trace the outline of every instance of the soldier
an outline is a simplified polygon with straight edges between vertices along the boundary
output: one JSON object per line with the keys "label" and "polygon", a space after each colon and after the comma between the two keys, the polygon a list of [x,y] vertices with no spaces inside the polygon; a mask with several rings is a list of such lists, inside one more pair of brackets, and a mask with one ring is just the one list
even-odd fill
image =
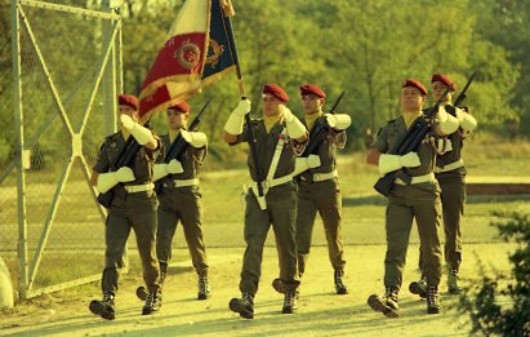
{"label": "soldier", "polygon": [[[440,219],[440,211],[439,186],[433,174],[436,152],[432,138],[428,135],[415,150],[401,156],[387,153],[393,149],[411,127],[425,118],[422,109],[426,100],[427,91],[423,84],[417,80],[409,79],[403,83],[401,93],[401,117],[391,121],[381,129],[373,147],[368,151],[367,162],[378,166],[381,175],[400,170],[410,177],[408,184],[399,178],[395,180],[389,195],[386,213],[386,225],[387,247],[384,278],[385,296],[370,295],[368,303],[375,311],[379,311],[389,317],[398,317],[398,293],[402,284],[402,275],[411,228],[414,218],[417,223],[424,260],[424,272],[427,278],[428,287],[427,298],[427,313],[437,314],[441,309],[438,296],[438,289],[441,273],[441,248],[437,231]],[[452,134],[458,127],[458,120],[446,112],[441,106],[434,116],[434,135],[441,136]]]}
{"label": "soldier", "polygon": [[[247,186],[244,234],[246,245],[239,287],[242,294],[242,298],[235,298],[230,301],[230,309],[242,317],[250,319],[254,317],[254,298],[258,289],[264,244],[271,224],[275,234],[280,270],[280,278],[286,289],[282,313],[291,314],[296,310],[295,291],[299,284],[297,265],[297,253],[295,239],[296,195],[296,185],[292,178],[296,156],[302,154],[308,138],[307,130],[285,105],[289,98],[283,89],[276,84],[266,84],[263,89],[263,120],[251,120],[250,125],[244,125],[245,115],[250,112],[250,100],[242,100],[231,114],[225,125],[225,141],[231,145],[249,141],[249,129],[253,135],[257,159],[250,152],[248,160],[248,164],[252,181]],[[262,183],[263,195],[259,192],[258,183]]]}
{"label": "soldier", "polygon": [[[135,231],[139,254],[142,262],[143,276],[148,292],[142,312],[143,315],[148,315],[158,310],[160,305],[159,282],[159,272],[155,249],[155,239],[157,223],[156,214],[157,199],[153,189],[153,165],[159,153],[160,147],[160,140],[148,129],[138,124],[138,113],[139,103],[137,98],[131,94],[118,96],[120,131],[107,137],[100,149],[96,163],[94,167],[90,181],[92,185],[97,187],[100,193],[104,193],[114,188],[114,197],[107,214],[105,234],[106,241],[105,264],[102,277],[103,301],[93,300],[88,308],[95,314],[112,321],[115,317],[115,310],[114,299],[118,289],[119,273],[122,264],[125,247],[131,228]],[[124,166],[113,172],[109,171],[131,135],[141,146],[130,167]]]}
{"label": "soldier", "polygon": [[[296,241],[298,252],[298,266],[300,279],[304,273],[310,251],[313,227],[317,212],[321,215],[324,226],[328,248],[329,259],[334,270],[334,286],[337,294],[347,294],[348,290],[343,280],[345,262],[344,257],[341,221],[342,205],[342,199],[336,165],[336,150],[344,148],[346,141],[346,134],[345,129],[351,125],[351,118],[345,114],[325,114],[321,111],[325,103],[326,94],[319,86],[312,84],[307,84],[300,87],[300,91],[304,113],[303,122],[310,132],[310,147],[314,141],[319,143],[311,155],[316,155],[320,166],[306,170],[296,177],[298,184],[298,197],[296,231]],[[279,292],[285,292],[279,278],[273,281],[273,287]],[[323,138],[320,133],[326,134]],[[301,160],[305,158],[297,158]]]}
{"label": "soldier", "polygon": [[[208,279],[208,265],[202,229],[202,206],[198,175],[207,153],[207,136],[201,132],[191,132],[187,130],[190,107],[187,102],[183,101],[167,109],[167,117],[169,134],[160,136],[165,150],[164,156],[160,156],[159,162],[154,166],[154,181],[161,179],[162,186],[159,197],[157,243],[157,254],[160,265],[160,284],[163,285],[171,257],[173,237],[179,220],[181,221],[192,262],[198,276],[198,299],[203,300],[209,298],[211,294]],[[167,155],[173,143],[179,134],[186,145],[183,154],[178,158],[171,159],[168,163],[164,163],[164,159]],[[137,291],[138,298],[143,299],[146,295],[144,287],[140,287]]]}
{"label": "soldier", "polygon": [[[460,222],[464,213],[465,193],[465,178],[466,172],[461,155],[464,139],[477,127],[477,120],[464,108],[454,107],[451,102],[455,91],[455,83],[446,75],[437,73],[432,75],[431,79],[433,100],[439,100],[448,87],[450,91],[445,98],[442,103],[447,111],[458,119],[460,124],[459,130],[445,138],[439,144],[437,163],[434,172],[441,189],[441,198],[445,236],[445,245],[444,250],[448,276],[447,280],[448,292],[452,294],[458,294],[461,290],[458,284],[458,273],[462,258],[462,238]],[[411,292],[424,298],[427,294],[426,281],[423,276],[419,281],[412,282],[409,286]],[[420,270],[424,261],[420,252]]]}

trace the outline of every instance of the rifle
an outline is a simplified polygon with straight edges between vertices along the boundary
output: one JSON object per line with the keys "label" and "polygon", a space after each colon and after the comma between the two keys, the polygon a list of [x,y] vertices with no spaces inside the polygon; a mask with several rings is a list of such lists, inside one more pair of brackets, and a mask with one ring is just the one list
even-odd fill
{"label": "rifle", "polygon": [[[432,127],[432,123],[428,119],[433,118],[438,110],[440,105],[450,91],[448,87],[443,94],[430,110],[430,114],[426,114],[428,118],[418,118],[396,145],[389,152],[389,154],[398,155],[403,155],[409,152],[416,150]],[[384,196],[388,197],[394,181],[398,177],[406,183],[410,183],[411,177],[402,169],[400,169],[386,174],[378,180],[373,188]]]}
{"label": "rifle", "polygon": [[[320,146],[324,140],[327,133],[327,126],[323,123],[318,123],[311,131],[308,144],[305,149],[301,156],[302,157],[307,157],[312,154],[316,154]],[[329,112],[330,114],[334,114],[336,109],[344,96],[346,91],[342,91],[342,93],[338,97]]]}
{"label": "rifle", "polygon": [[465,99],[467,97],[466,93],[469,87],[473,81],[475,76],[477,72],[477,70],[475,70],[470,77],[467,82],[463,89],[461,90],[459,94],[455,100],[453,104],[454,107],[458,107]]}
{"label": "rifle", "polygon": [[[179,159],[183,154],[187,148],[188,144],[182,137],[180,133],[172,143],[164,159],[164,163],[168,163],[173,159]],[[208,99],[192,122],[188,128],[189,131],[195,131],[200,123],[201,122],[201,118],[210,103],[211,99]],[[164,178],[155,182],[155,192],[160,193],[163,183]]]}

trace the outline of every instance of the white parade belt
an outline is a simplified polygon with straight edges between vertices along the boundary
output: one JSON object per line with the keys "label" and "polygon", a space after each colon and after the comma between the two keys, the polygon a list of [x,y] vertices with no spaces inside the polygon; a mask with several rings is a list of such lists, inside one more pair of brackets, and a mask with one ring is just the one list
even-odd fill
{"label": "white parade belt", "polygon": [[[269,189],[289,182],[293,179],[291,175],[286,175],[286,176],[274,179],[268,180],[263,181],[262,184],[263,189]],[[253,181],[252,181],[248,183],[247,182],[246,188],[254,189],[257,193],[257,182]]]}
{"label": "white parade belt", "polygon": [[182,187],[199,185],[199,180],[198,178],[194,178],[192,179],[183,180],[179,180],[177,179],[173,180],[174,186],[176,188]]}
{"label": "white parade belt", "polygon": [[[411,185],[428,182],[434,182],[435,178],[434,173],[429,173],[429,174],[418,176],[411,177],[411,181],[409,185]],[[395,179],[395,183],[399,185],[405,186],[407,185],[404,181],[399,178]]]}
{"label": "white parade belt", "polygon": [[140,185],[128,185],[124,186],[125,190],[129,193],[134,193],[148,191],[153,190],[154,186],[155,185],[151,182],[149,183],[148,183]]}
{"label": "white parade belt", "polygon": [[313,182],[320,182],[332,179],[338,177],[338,172],[339,171],[335,170],[334,171],[326,173],[314,173],[313,176]]}
{"label": "white parade belt", "polygon": [[459,168],[464,166],[463,159],[461,159],[459,160],[449,164],[447,164],[442,167],[440,167],[436,166],[434,170],[435,173],[441,173],[451,171]]}

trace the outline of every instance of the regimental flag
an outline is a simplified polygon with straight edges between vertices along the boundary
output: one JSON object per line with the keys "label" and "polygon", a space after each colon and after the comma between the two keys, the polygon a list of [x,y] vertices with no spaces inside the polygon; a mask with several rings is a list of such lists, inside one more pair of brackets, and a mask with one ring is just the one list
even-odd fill
{"label": "regimental flag", "polygon": [[218,80],[224,75],[235,69],[235,65],[231,55],[226,27],[226,20],[227,16],[233,15],[233,9],[229,0],[186,0],[177,17],[170,31],[170,37],[164,44],[143,83],[140,95],[140,115],[143,122],[148,121],[155,112],[162,111],[197,92],[203,87]]}

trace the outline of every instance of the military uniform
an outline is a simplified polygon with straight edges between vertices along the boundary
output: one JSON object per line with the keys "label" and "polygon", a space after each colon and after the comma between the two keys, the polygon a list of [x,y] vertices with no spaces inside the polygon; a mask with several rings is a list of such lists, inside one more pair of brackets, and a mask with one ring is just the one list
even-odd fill
{"label": "military uniform", "polygon": [[[420,167],[408,168],[403,168],[413,179],[411,185],[406,185],[397,178],[388,198],[388,204],[386,214],[387,251],[385,261],[385,275],[384,279],[385,287],[399,290],[402,284],[402,277],[413,219],[416,219],[424,262],[424,273],[430,287],[438,287],[441,275],[441,248],[437,229],[440,224],[440,188],[433,175],[436,154],[435,149],[430,141],[425,141],[419,146],[418,153],[421,163]],[[390,122],[381,130],[373,146],[383,154],[396,146],[396,144],[407,131],[404,119],[401,117]],[[415,183],[415,179],[422,182]]]}
{"label": "military uniform", "polygon": [[[327,132],[326,138],[319,147],[317,155],[319,155],[321,166],[309,169],[297,177],[298,185],[298,199],[296,229],[296,239],[298,251],[298,264],[300,276],[305,272],[307,261],[309,257],[313,227],[317,211],[322,218],[327,241],[329,258],[335,271],[343,271],[345,265],[341,222],[342,214],[342,198],[336,164],[336,149],[345,147],[346,135],[345,131],[336,131],[326,126]],[[326,123],[323,115],[315,121],[312,131],[316,130],[318,125]],[[310,140],[312,135],[310,132]]]}
{"label": "military uniform", "polygon": [[[297,253],[295,239],[296,195],[297,187],[290,175],[294,169],[295,161],[295,154],[292,142],[283,131],[285,126],[279,122],[267,133],[263,120],[252,121],[251,125],[254,135],[259,168],[262,173],[267,174],[273,158],[278,141],[285,141],[274,176],[277,180],[281,179],[286,182],[269,188],[265,197],[267,209],[261,209],[256,198],[257,189],[247,189],[245,197],[246,203],[245,215],[244,236],[247,246],[244,254],[240,285],[241,292],[255,295],[258,289],[258,284],[261,274],[261,266],[264,244],[271,224],[275,235],[279,258],[280,278],[285,284],[298,284]],[[253,181],[257,181],[257,175],[253,157],[251,152],[248,159],[249,172]],[[248,142],[248,125],[246,125],[243,134],[239,136],[237,142]]]}
{"label": "military uniform", "polygon": [[[105,231],[106,244],[105,259],[102,281],[102,289],[104,293],[115,294],[118,289],[119,271],[121,267],[125,246],[132,227],[136,235],[138,249],[143,269],[143,277],[149,292],[156,293],[160,287],[158,282],[159,274],[158,264],[155,249],[155,238],[157,227],[156,213],[157,201],[152,182],[152,167],[159,153],[159,149],[152,151],[145,147],[141,147],[137,154],[131,167],[134,173],[135,180],[115,187],[115,194],[107,215]],[[96,173],[105,173],[110,170],[110,166],[116,159],[126,142],[121,132],[108,136],[100,149],[97,161],[93,169]]]}
{"label": "military uniform", "polygon": [[[195,270],[199,277],[206,277],[208,273],[208,265],[202,227],[202,195],[200,191],[198,176],[207,152],[206,146],[199,148],[188,145],[183,155],[178,158],[183,168],[183,173],[169,175],[161,179],[162,187],[159,198],[157,244],[157,255],[161,263],[166,263],[171,259],[172,251],[172,243],[178,221],[181,220],[185,237]],[[168,135],[163,135],[161,139],[167,152],[170,147],[170,140]]]}

